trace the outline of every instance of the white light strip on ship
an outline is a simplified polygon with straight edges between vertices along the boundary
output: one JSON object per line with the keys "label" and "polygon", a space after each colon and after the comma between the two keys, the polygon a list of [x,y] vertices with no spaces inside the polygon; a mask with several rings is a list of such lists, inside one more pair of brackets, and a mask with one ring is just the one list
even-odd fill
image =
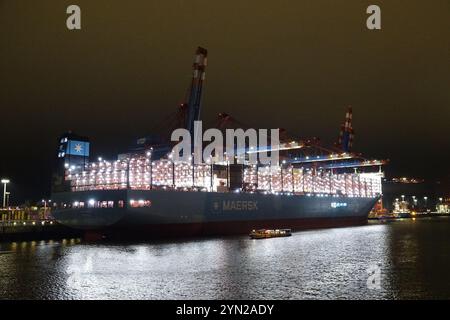
{"label": "white light strip on ship", "polygon": [[295,144],[294,146],[288,146],[293,143],[290,143],[286,144],[282,144],[277,147],[272,147],[274,148],[269,147],[259,148],[256,150],[249,150],[245,152],[249,154],[252,153],[257,153],[271,151],[278,151],[296,149],[300,149],[304,147],[304,145],[300,145],[296,143]]}

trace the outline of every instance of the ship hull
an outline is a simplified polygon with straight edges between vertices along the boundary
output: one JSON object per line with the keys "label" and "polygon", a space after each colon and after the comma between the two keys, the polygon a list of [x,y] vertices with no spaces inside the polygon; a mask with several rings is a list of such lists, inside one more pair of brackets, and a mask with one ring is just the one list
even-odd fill
{"label": "ship hull", "polygon": [[[119,190],[115,191],[94,191],[62,193],[53,195],[56,203],[66,204],[66,208],[54,210],[53,217],[62,224],[73,228],[85,230],[87,234],[102,235],[112,239],[139,238],[152,238],[247,234],[253,229],[289,228],[295,230],[361,225],[366,223],[368,214],[376,202],[378,198],[358,198],[327,196],[285,195],[237,193],[192,192],[153,190]],[[117,203],[122,200],[126,205],[122,208],[115,206],[111,208],[69,208],[71,203],[82,201],[87,204],[92,199]],[[143,200],[150,205],[143,207],[132,207],[129,202]]]}
{"label": "ship hull", "polygon": [[158,225],[150,224],[130,227],[118,224],[108,228],[95,230],[88,230],[85,234],[94,238],[98,238],[105,237],[109,239],[153,239],[170,238],[211,236],[226,235],[249,234],[252,229],[267,229],[265,228],[279,229],[288,227],[295,231],[328,228],[356,226],[367,224],[367,217],[354,217],[352,218],[331,218],[309,219],[264,220],[258,221],[247,221],[243,222],[239,221],[221,222],[190,223],[186,224],[170,224]]}

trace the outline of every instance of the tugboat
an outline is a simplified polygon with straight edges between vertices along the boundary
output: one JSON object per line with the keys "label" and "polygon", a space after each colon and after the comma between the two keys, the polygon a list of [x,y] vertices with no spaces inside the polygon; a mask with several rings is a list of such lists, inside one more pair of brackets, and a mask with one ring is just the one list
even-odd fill
{"label": "tugboat", "polygon": [[284,237],[291,236],[291,229],[274,229],[276,230],[268,229],[260,229],[258,230],[252,230],[252,231],[249,236],[253,239],[263,239],[277,237]]}

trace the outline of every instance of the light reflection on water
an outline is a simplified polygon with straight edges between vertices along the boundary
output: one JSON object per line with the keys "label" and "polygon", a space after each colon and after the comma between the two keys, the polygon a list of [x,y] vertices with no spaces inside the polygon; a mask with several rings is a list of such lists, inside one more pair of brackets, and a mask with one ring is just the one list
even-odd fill
{"label": "light reflection on water", "polygon": [[[75,239],[59,241],[41,241],[6,243],[0,245],[0,298],[7,299],[341,299],[450,298],[449,274],[450,264],[450,218],[435,218],[399,221],[388,223],[374,223],[360,227],[318,230],[294,233],[292,237],[261,240],[251,240],[244,236],[223,238],[198,239],[130,244],[88,244]],[[380,289],[367,288],[367,269],[373,265],[381,267]]]}

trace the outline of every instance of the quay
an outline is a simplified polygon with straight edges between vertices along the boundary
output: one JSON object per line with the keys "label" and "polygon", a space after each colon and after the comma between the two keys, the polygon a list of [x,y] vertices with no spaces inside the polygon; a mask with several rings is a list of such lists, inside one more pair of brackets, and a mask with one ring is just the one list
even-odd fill
{"label": "quay", "polygon": [[80,232],[59,224],[55,221],[51,220],[10,220],[8,221],[0,221],[0,241],[30,240],[39,240],[56,239],[72,237],[80,237]]}
{"label": "quay", "polygon": [[60,239],[70,237],[79,237],[81,233],[68,227],[61,225],[51,217],[49,208],[43,208],[31,207],[29,208],[10,208],[0,209],[0,241],[33,240],[37,240]]}
{"label": "quay", "polygon": [[432,212],[406,212],[402,213],[391,213],[380,215],[369,215],[368,220],[389,220],[410,219],[422,218],[443,217],[450,217],[450,213]]}

